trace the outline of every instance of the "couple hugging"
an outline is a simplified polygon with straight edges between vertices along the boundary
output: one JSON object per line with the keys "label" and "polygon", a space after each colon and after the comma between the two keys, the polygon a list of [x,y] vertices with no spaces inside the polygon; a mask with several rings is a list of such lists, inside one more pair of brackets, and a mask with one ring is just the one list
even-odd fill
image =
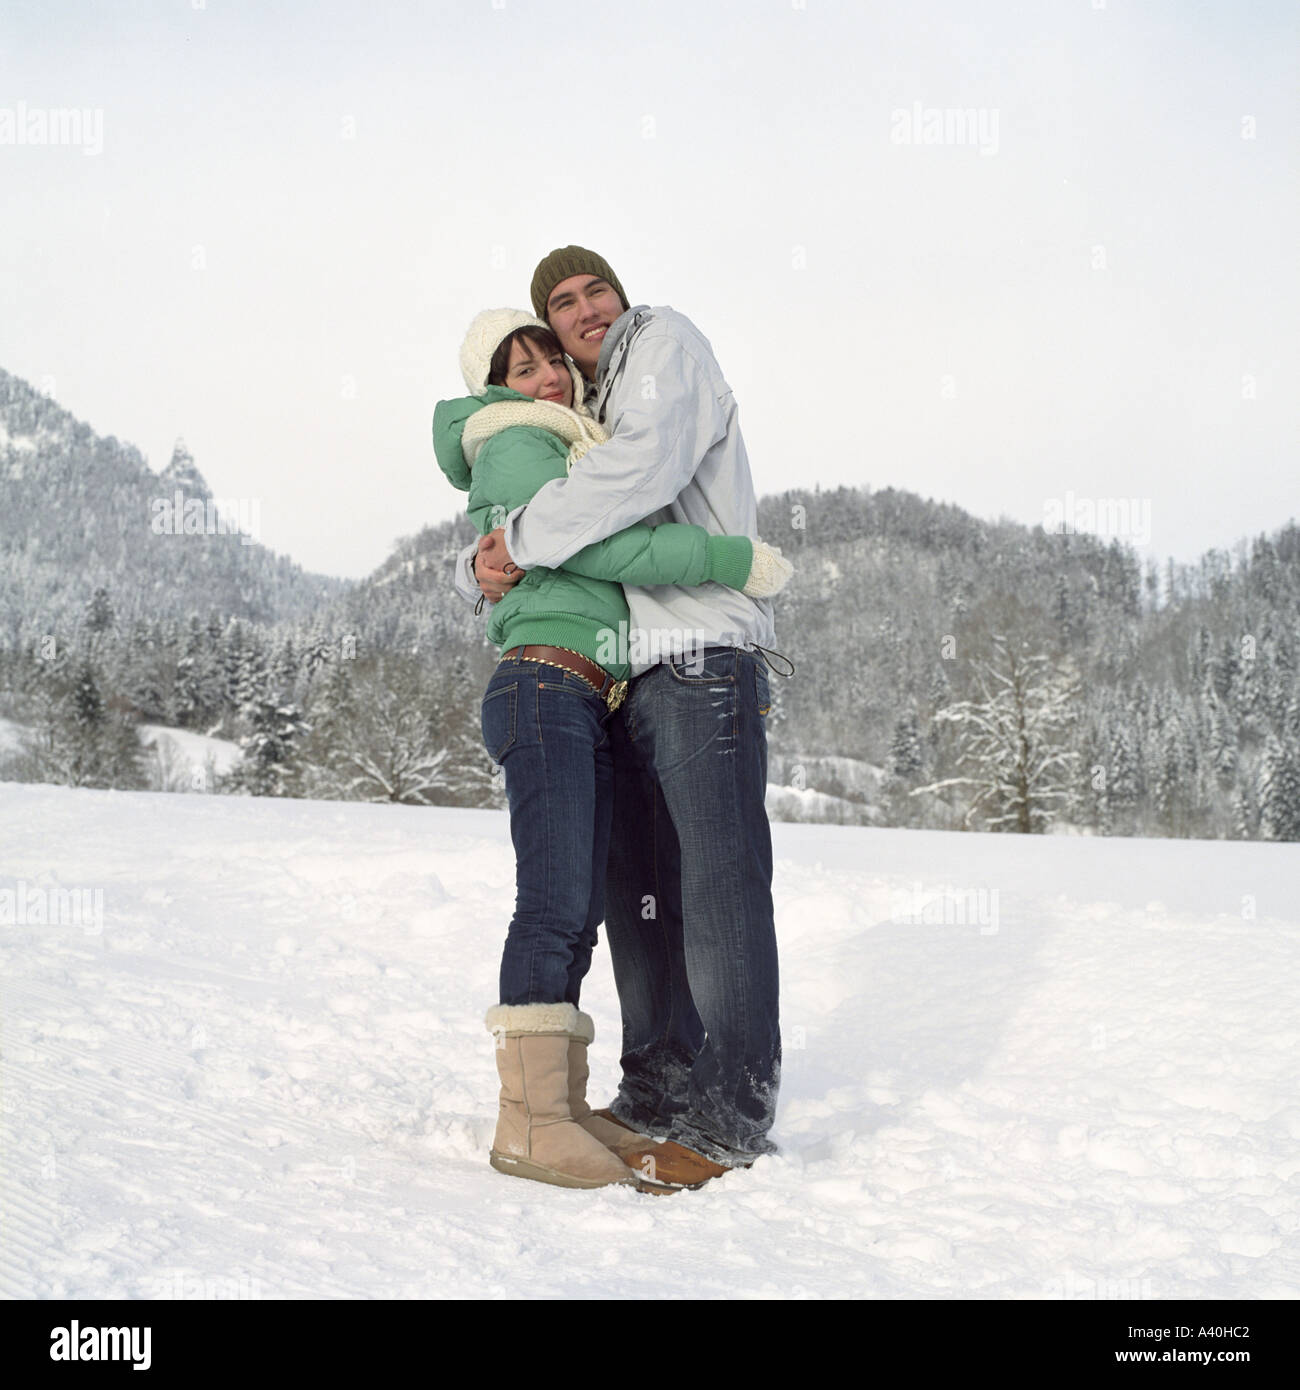
{"label": "couple hugging", "polygon": [[[758,540],[756,499],[734,399],[703,335],[674,309],[631,304],[605,259],[573,245],[550,253],[537,267],[530,290],[534,312],[489,309],[472,322],[460,352],[469,396],[438,403],[432,424],[437,461],[453,485],[469,493],[468,513],[482,537],[458,557],[456,588],[468,599],[494,603],[487,633],[502,655],[481,702],[484,745],[504,774],[516,860],[517,898],[501,961],[499,1003],[486,1014],[496,1042],[501,1107],[489,1162],[503,1173],[573,1188],[626,1184],[657,1193],[697,1187],[768,1152],[779,1083],[778,964],[773,915],[771,834],[765,810],[769,685],[761,643],[773,642],[772,599],[792,573],[779,551]],[[593,1111],[585,1098],[593,1020],[577,1006],[603,919],[622,1013],[622,1081],[610,1108]]]}

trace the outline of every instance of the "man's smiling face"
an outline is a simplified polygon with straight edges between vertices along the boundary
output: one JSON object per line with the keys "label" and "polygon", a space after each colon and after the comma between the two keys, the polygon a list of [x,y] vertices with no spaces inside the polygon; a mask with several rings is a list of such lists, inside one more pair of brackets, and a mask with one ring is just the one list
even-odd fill
{"label": "man's smiling face", "polygon": [[587,378],[594,378],[602,344],[609,328],[624,311],[620,296],[608,282],[589,273],[572,276],[558,283],[548,297],[545,315],[566,351]]}

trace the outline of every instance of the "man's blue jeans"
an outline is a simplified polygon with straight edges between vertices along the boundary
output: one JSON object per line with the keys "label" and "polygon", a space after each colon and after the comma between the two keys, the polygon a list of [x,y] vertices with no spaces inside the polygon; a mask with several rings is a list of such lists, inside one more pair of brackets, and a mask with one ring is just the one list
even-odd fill
{"label": "man's blue jeans", "polygon": [[613,794],[609,728],[613,719],[604,700],[582,679],[559,668],[517,658],[500,662],[482,700],[481,723],[485,747],[504,771],[516,860],[516,903],[500,965],[500,1004],[567,1003],[577,1005],[604,913],[605,868]]}
{"label": "man's blue jeans", "polygon": [[637,1129],[676,1141],[726,1166],[736,1166],[777,1147],[766,1137],[773,1122],[779,1082],[778,964],[771,891],[772,847],[765,803],[767,760],[765,717],[770,704],[767,673],[761,656],[739,648],[711,646],[690,660],[661,663],[632,681],[626,702],[611,722],[615,805],[606,884],[607,937],[623,1016],[623,1078],[612,1111]]}

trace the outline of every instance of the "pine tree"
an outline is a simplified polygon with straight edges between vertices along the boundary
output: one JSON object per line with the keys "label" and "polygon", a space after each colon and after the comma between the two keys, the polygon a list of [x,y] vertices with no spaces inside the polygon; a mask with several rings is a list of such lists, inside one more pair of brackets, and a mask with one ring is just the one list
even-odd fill
{"label": "pine tree", "polygon": [[1092,823],[1099,833],[1105,836],[1111,835],[1114,830],[1114,817],[1105,763],[1095,756],[1096,745],[1094,743],[1094,756],[1090,766],[1089,786],[1092,792]]}
{"label": "pine tree", "polygon": [[1281,571],[1277,549],[1267,537],[1262,534],[1255,539],[1252,548],[1249,576],[1249,588],[1271,606],[1277,602],[1282,584]]}
{"label": "pine tree", "polygon": [[1226,635],[1221,641],[1218,655],[1213,664],[1215,690],[1221,700],[1228,701],[1234,684],[1240,662],[1237,645]]}
{"label": "pine tree", "polygon": [[1185,808],[1183,804],[1184,777],[1191,772],[1185,763],[1181,727],[1176,715],[1171,715],[1166,721],[1158,740],[1158,754],[1153,782],[1153,791],[1157,811],[1162,820],[1162,833],[1175,835],[1184,834]]}
{"label": "pine tree", "polygon": [[889,770],[891,775],[904,782],[911,781],[921,771],[924,760],[915,711],[909,711],[897,719],[891,743]]}
{"label": "pine tree", "polygon": [[299,709],[290,703],[281,703],[266,692],[252,699],[246,710],[252,729],[241,741],[242,755],[240,762],[227,777],[219,780],[218,791],[235,790],[261,796],[296,796],[300,788],[301,766],[298,756],[300,745],[311,730]]}
{"label": "pine tree", "polygon": [[927,703],[932,711],[936,711],[950,702],[951,696],[951,684],[943,665],[938,665],[933,670],[927,690]]}
{"label": "pine tree", "polygon": [[74,681],[72,697],[72,710],[74,725],[92,734],[102,726],[105,720],[105,711],[95,671],[87,658],[81,662]]}
{"label": "pine tree", "polygon": [[1057,574],[1053,615],[1053,619],[1057,629],[1060,649],[1068,648],[1072,635],[1072,608],[1068,580],[1064,574]]}
{"label": "pine tree", "polygon": [[106,632],[115,624],[116,616],[107,589],[103,587],[97,587],[86,606],[84,621],[86,630],[92,637],[92,641]]}
{"label": "pine tree", "polygon": [[1240,785],[1234,793],[1232,801],[1232,831],[1234,838],[1245,840],[1253,839],[1257,835],[1259,822],[1258,809],[1248,787]]}
{"label": "pine tree", "polygon": [[1121,722],[1112,737],[1108,774],[1108,800],[1117,825],[1124,834],[1133,833],[1135,812],[1142,791],[1139,773],[1139,763],[1128,724]]}
{"label": "pine tree", "polygon": [[1260,832],[1263,838],[1276,841],[1300,841],[1300,760],[1293,751],[1285,747],[1276,735],[1270,734],[1267,739],[1258,777],[1258,799],[1260,818]]}
{"label": "pine tree", "polygon": [[344,765],[342,749],[359,718],[359,702],[353,680],[358,662],[334,658],[325,666],[323,677],[315,683],[315,693],[309,708],[311,732],[302,749],[305,794],[310,797],[324,799],[349,799],[350,772]]}
{"label": "pine tree", "polygon": [[1160,584],[1158,565],[1152,557],[1147,562],[1145,570],[1145,577],[1146,607],[1148,612],[1156,612],[1160,606],[1159,598]]}
{"label": "pine tree", "polygon": [[1292,696],[1288,703],[1279,726],[1278,735],[1283,747],[1294,755],[1300,755],[1300,692]]}
{"label": "pine tree", "polygon": [[295,693],[299,667],[297,654],[292,634],[286,634],[277,648],[271,664],[270,677],[273,686],[284,698],[292,699]]}
{"label": "pine tree", "polygon": [[232,617],[225,633],[222,657],[226,702],[246,721],[250,718],[254,709],[268,693],[266,663],[256,631],[248,624]]}
{"label": "pine tree", "polygon": [[1264,732],[1262,720],[1264,709],[1263,693],[1260,686],[1259,657],[1243,658],[1236,663],[1236,669],[1229,695],[1229,705],[1234,715],[1241,737],[1251,742],[1258,742]]}
{"label": "pine tree", "polygon": [[211,644],[210,630],[205,630],[196,615],[191,615],[181,655],[177,662],[172,698],[178,724],[183,727],[206,731],[210,723],[219,715],[222,701],[221,683]]}
{"label": "pine tree", "polygon": [[175,653],[166,643],[159,622],[150,623],[140,616],[132,622],[129,635],[119,646],[121,655],[117,677],[117,689],[123,699],[143,722],[170,723],[174,717]]}
{"label": "pine tree", "polygon": [[108,710],[102,693],[100,674],[87,654],[72,664],[65,655],[48,662],[38,662],[34,671],[34,724],[21,739],[15,762],[17,774],[25,780],[47,781],[75,787],[135,789],[145,786],[142,752],[135,730],[120,716]]}
{"label": "pine tree", "polygon": [[1207,731],[1208,757],[1219,787],[1225,791],[1234,783],[1238,762],[1236,733],[1230,714],[1215,692],[1212,672],[1206,670],[1201,702],[1207,710]]}
{"label": "pine tree", "polygon": [[320,620],[318,618],[313,624],[304,645],[302,657],[302,667],[306,674],[309,684],[313,681],[318,671],[329,663],[332,645]]}
{"label": "pine tree", "polygon": [[887,824],[904,827],[913,824],[918,810],[916,800],[908,795],[920,777],[924,764],[924,757],[915,710],[909,710],[896,721],[892,738],[889,758],[881,789],[884,801]]}
{"label": "pine tree", "polygon": [[1192,680],[1204,690],[1207,668],[1212,658],[1212,641],[1210,631],[1202,624],[1198,628],[1195,640],[1190,644],[1189,663]]}

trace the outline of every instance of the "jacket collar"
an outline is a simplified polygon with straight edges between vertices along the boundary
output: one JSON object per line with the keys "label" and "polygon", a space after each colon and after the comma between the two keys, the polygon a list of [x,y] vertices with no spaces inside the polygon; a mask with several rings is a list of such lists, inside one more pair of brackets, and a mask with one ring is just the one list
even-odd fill
{"label": "jacket collar", "polygon": [[603,342],[596,373],[597,393],[593,409],[598,419],[602,416],[606,399],[619,365],[638,329],[654,315],[650,306],[644,304],[633,306],[623,313],[612,325]]}

